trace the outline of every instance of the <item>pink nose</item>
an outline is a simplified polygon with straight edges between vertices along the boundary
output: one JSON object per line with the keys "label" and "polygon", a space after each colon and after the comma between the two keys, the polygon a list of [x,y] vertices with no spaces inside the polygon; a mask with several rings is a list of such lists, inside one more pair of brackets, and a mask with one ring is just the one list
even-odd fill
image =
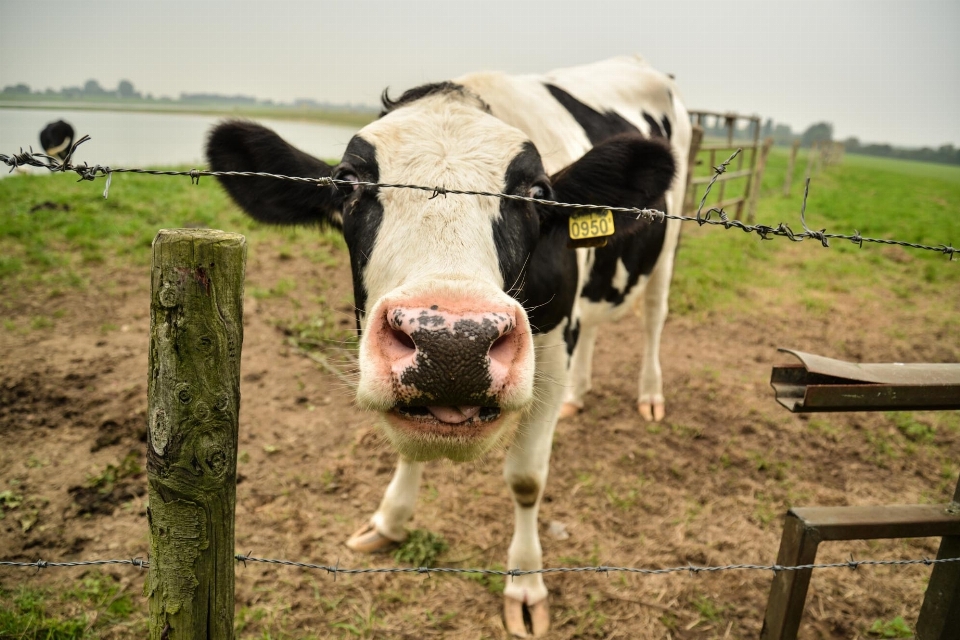
{"label": "pink nose", "polygon": [[450,406],[488,406],[498,404],[497,399],[511,383],[511,373],[524,346],[516,311],[512,309],[473,313],[443,311],[439,306],[424,307],[396,305],[387,308],[378,330],[370,330],[370,338],[379,342],[378,354],[387,359],[397,400],[404,403]]}

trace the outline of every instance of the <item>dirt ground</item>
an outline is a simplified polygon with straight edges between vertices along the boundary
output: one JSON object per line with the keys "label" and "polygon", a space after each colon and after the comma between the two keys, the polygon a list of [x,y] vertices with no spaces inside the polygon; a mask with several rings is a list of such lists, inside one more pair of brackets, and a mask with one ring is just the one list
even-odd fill
{"label": "dirt ground", "polygon": [[[889,292],[830,297],[828,310],[813,310],[788,293],[745,290],[742,309],[670,318],[662,342],[668,418],[657,426],[643,423],[634,411],[640,352],[639,318],[628,317],[602,335],[597,348],[594,386],[586,412],[559,426],[540,521],[546,565],[669,566],[775,562],[783,514],[788,506],[939,502],[948,500],[957,481],[960,429],[957,414],[869,414],[791,415],[776,403],[768,383],[771,365],[792,361],[776,347],[788,347],[851,360],[960,362],[956,324],[940,323],[945,314],[957,317],[957,301],[914,301],[904,306]],[[144,462],[149,284],[147,268],[119,273],[108,269],[82,293],[67,292],[54,298],[27,297],[12,320],[63,309],[54,327],[0,333],[0,490],[14,488],[24,502],[0,521],[0,557],[30,561],[144,557],[148,551]],[[352,566],[397,566],[391,555],[369,557],[352,553],[342,543],[376,508],[396,459],[375,429],[373,417],[353,409],[349,387],[291,348],[277,324],[290,317],[321,313],[316,297],[298,289],[288,294],[246,298],[236,548],[253,555]],[[236,602],[242,637],[403,637],[503,638],[498,579],[406,575],[344,576],[252,564],[238,569]],[[772,576],[762,572],[732,571],[714,574],[656,576],[571,574],[549,576],[553,638],[757,638]],[[430,463],[412,526],[442,535],[451,546],[437,563],[442,566],[503,568],[513,524],[509,494],[501,476],[503,454],[495,453],[473,464]],[[930,569],[921,566],[823,570],[813,576],[801,638],[863,637],[875,619],[915,621]],[[337,323],[351,326],[348,269],[292,257],[264,241],[249,257],[248,289],[267,290],[282,279],[327,281]],[[937,540],[823,544],[819,560],[934,556]],[[63,589],[84,573],[78,569],[0,570],[0,585],[36,584]],[[139,598],[145,576],[129,566],[106,569]],[[551,523],[562,523],[570,538],[550,534]],[[785,251],[817,251],[804,245]]]}

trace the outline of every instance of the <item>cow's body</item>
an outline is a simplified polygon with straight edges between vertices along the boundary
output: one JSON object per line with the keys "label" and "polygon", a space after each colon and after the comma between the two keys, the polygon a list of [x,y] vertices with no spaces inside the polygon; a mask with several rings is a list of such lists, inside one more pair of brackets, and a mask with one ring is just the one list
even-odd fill
{"label": "cow's body", "polygon": [[41,146],[46,154],[60,159],[61,161],[65,159],[74,138],[74,130],[70,124],[62,120],[47,124],[40,134],[40,140]]}
{"label": "cow's body", "polygon": [[[343,230],[350,252],[361,341],[358,406],[380,412],[385,433],[401,454],[398,469],[371,521],[347,542],[351,548],[368,552],[403,539],[414,509],[423,462],[433,458],[471,459],[500,443],[509,444],[504,475],[514,497],[516,526],[508,561],[509,568],[538,569],[543,565],[536,518],[548,471],[552,435],[562,406],[575,411],[589,386],[591,354],[598,324],[618,316],[646,291],[644,360],[640,388],[640,411],[647,417],[662,418],[663,400],[658,351],[679,225],[617,216],[618,235],[603,249],[567,249],[567,210],[480,196],[429,197],[429,193],[404,189],[361,187],[333,189],[227,178],[223,182],[236,200],[258,219],[276,222],[324,221]],[[384,117],[362,129],[348,146],[343,162],[332,170],[252,124],[226,123],[212,133],[208,149],[213,169],[267,171],[383,183],[402,183],[514,194],[588,204],[658,208],[678,214],[683,197],[691,125],[670,79],[632,56],[534,77],[484,73],[411,90],[394,103],[386,99]],[[523,606],[528,607],[535,635],[545,631],[549,622],[542,576],[526,575],[507,581],[505,612],[509,631],[524,634]]]}

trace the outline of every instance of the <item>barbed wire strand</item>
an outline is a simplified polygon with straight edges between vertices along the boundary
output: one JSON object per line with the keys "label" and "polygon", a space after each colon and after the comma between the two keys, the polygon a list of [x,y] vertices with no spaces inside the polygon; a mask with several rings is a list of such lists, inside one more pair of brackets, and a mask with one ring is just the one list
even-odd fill
{"label": "barbed wire strand", "polygon": [[[0,154],[0,161],[10,167],[10,173],[20,166],[33,166],[61,173],[76,173],[81,181],[92,181],[99,177],[106,177],[106,183],[103,195],[107,198],[113,173],[129,173],[160,176],[188,176],[193,184],[199,184],[200,177],[260,177],[326,186],[365,186],[375,188],[413,189],[432,193],[431,198],[450,195],[466,195],[514,200],[555,207],[628,213],[654,221],[674,220],[741,230],[747,233],[756,233],[763,241],[779,237],[795,242],[811,239],[819,241],[823,247],[829,247],[829,239],[847,240],[863,248],[864,243],[892,245],[941,253],[952,261],[958,250],[951,245],[943,244],[935,246],[890,239],[863,237],[857,229],[851,234],[827,233],[825,228],[818,231],[809,228],[805,218],[810,179],[806,180],[800,214],[801,232],[795,232],[783,221],[776,226],[760,224],[748,224],[736,219],[731,219],[723,209],[714,207],[703,211],[708,194],[715,183],[742,149],[738,149],[725,161],[713,168],[714,176],[705,189],[695,216],[669,214],[656,209],[568,203],[503,193],[454,189],[437,186],[340,180],[330,177],[307,178],[260,172],[216,171],[194,169],[187,171],[116,168],[99,165],[74,165],[70,161],[78,147],[91,139],[87,134],[72,144],[63,161],[46,154],[30,151],[12,155]],[[715,213],[719,220],[712,218]]]}
{"label": "barbed wire strand", "polygon": [[[540,574],[591,573],[625,573],[649,575],[717,573],[728,571],[757,571],[778,573],[792,571],[844,568],[855,570],[863,566],[882,566],[933,565],[960,562],[960,558],[927,558],[895,560],[857,560],[852,557],[848,561],[794,565],[735,564],[711,566],[688,565],[662,568],[607,566],[557,567],[528,570],[517,569],[505,570],[473,568],[438,567],[406,567],[344,568],[337,565],[326,565],[279,559],[254,557],[248,553],[235,555],[236,561],[245,566],[247,562],[287,566],[304,569],[320,570],[334,575],[403,574],[466,574],[511,577]],[[55,562],[39,560],[32,562],[0,561],[0,566],[20,567],[37,569],[108,565],[132,565],[142,570],[150,567],[149,561],[140,558]]]}

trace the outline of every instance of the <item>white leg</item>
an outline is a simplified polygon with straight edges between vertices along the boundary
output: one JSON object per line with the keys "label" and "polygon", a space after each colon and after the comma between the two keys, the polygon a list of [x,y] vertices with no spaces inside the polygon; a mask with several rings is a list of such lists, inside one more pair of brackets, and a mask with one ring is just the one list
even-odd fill
{"label": "white leg", "polygon": [[[545,357],[537,364],[538,374],[535,386],[536,404],[522,424],[507,454],[504,476],[513,496],[515,512],[515,530],[509,549],[507,568],[529,570],[542,568],[542,551],[538,530],[538,512],[548,474],[552,439],[564,386],[557,381],[564,379],[567,357],[562,348],[562,331],[555,330],[538,340],[537,347],[543,347],[541,353],[550,354],[561,353],[562,357]],[[531,618],[533,636],[540,636],[549,628],[549,613],[546,600],[547,592],[541,573],[508,578],[505,587],[505,618],[508,632],[524,638],[527,634],[523,619],[523,607],[526,606]]]}
{"label": "white leg", "polygon": [[670,228],[671,224],[679,225],[680,221],[669,221],[664,247],[643,293],[644,309],[643,327],[644,339],[644,347],[639,384],[639,396],[638,409],[643,419],[660,421],[665,415],[662,376],[660,361],[660,341],[668,310],[668,297],[679,230]]}
{"label": "white leg", "polygon": [[400,458],[395,472],[378,509],[369,522],[353,534],[346,544],[352,549],[363,552],[374,552],[390,547],[395,543],[403,541],[407,537],[406,526],[414,512],[423,468],[423,462],[414,462]]}
{"label": "white leg", "polygon": [[565,390],[563,404],[560,415],[561,419],[573,415],[581,410],[584,406],[584,397],[592,387],[592,358],[599,327],[595,325],[581,326],[581,331],[573,353],[568,379],[568,384]]}

